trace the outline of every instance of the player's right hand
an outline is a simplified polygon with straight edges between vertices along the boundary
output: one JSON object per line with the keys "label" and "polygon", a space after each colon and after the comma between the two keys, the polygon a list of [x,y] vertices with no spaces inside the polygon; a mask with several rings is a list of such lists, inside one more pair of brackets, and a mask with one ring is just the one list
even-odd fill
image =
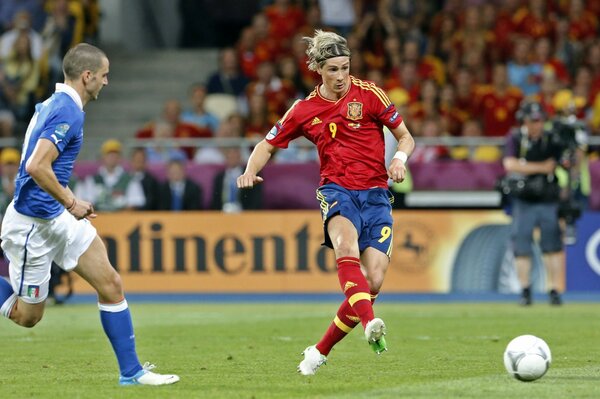
{"label": "player's right hand", "polygon": [[237,187],[242,189],[245,188],[252,188],[257,184],[263,182],[263,178],[254,174],[246,173],[244,173],[244,174],[238,177],[237,180]]}
{"label": "player's right hand", "polygon": [[75,199],[75,203],[72,209],[68,210],[76,219],[80,220],[85,218],[92,219],[97,217],[94,211],[93,205],[89,202],[78,199]]}

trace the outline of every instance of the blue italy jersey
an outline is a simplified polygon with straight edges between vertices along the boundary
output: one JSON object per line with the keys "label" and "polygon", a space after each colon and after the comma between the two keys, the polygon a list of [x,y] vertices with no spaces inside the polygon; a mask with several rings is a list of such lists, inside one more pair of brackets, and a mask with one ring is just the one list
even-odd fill
{"label": "blue italy jersey", "polygon": [[14,199],[14,207],[21,214],[44,219],[51,219],[61,214],[64,210],[64,206],[38,186],[26,170],[26,165],[40,139],[50,140],[56,147],[59,153],[52,166],[54,172],[60,184],[66,187],[71,176],[74,164],[82,146],[84,114],[80,97],[74,89],[64,84],[57,84],[55,93],[43,103],[36,105],[34,114],[29,124],[25,137],[19,170],[16,180]]}

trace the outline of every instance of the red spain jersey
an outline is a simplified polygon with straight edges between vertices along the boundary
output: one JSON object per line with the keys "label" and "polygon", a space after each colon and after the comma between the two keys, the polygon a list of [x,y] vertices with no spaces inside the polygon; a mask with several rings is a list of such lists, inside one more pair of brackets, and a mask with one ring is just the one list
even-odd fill
{"label": "red spain jersey", "polygon": [[303,100],[297,101],[271,130],[266,137],[267,142],[279,148],[287,148],[290,141],[301,136],[305,137],[317,146],[321,163],[320,168],[321,184],[335,183],[349,190],[362,190],[376,187],[387,188],[388,179],[384,156],[385,150],[383,131],[384,125],[391,129],[398,127],[402,123],[402,118],[385,93],[373,83],[350,76],[350,88],[341,99],[334,101],[326,99],[319,94],[318,87]]}

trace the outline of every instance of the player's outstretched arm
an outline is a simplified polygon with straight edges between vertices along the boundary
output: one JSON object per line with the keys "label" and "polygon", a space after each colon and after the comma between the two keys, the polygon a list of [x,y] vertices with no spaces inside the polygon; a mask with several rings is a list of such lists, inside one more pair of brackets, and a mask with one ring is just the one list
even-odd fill
{"label": "player's outstretched arm", "polygon": [[415,145],[414,139],[403,121],[399,126],[391,130],[398,142],[397,151],[388,168],[388,176],[396,183],[403,181],[406,175],[406,163],[408,158],[413,152]]}
{"label": "player's outstretched arm", "polygon": [[244,173],[238,177],[237,182],[238,188],[252,188],[254,185],[262,182],[263,178],[256,175],[262,170],[276,150],[276,148],[264,139],[256,145],[250,156]]}

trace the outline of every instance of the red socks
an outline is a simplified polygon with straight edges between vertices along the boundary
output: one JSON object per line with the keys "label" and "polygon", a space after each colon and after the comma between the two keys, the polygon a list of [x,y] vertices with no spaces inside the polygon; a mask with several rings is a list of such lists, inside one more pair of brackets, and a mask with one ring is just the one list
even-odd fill
{"label": "red socks", "polygon": [[352,309],[347,300],[344,300],[339,309],[333,321],[320,341],[315,345],[321,354],[327,356],[333,346],[344,338],[360,321]]}
{"label": "red socks", "polygon": [[360,322],[365,326],[368,322],[374,318],[372,303],[377,295],[377,293],[371,293],[367,281],[360,268],[360,259],[353,257],[344,257],[337,259],[338,271],[338,276],[342,290],[346,298],[338,310],[336,316],[321,340],[317,343],[316,347],[322,355],[327,356],[334,345],[341,340]]}
{"label": "red socks", "polygon": [[[344,300],[337,312],[336,316],[321,340],[315,345],[321,354],[327,356],[335,344],[342,340],[360,321],[360,319],[352,309],[347,300]],[[371,292],[370,295],[372,303],[374,302],[378,294]]]}
{"label": "red socks", "polygon": [[342,257],[337,259],[338,271],[338,276],[342,290],[354,312],[359,318],[364,327],[374,316],[371,300],[369,285],[360,268],[360,259],[353,257]]}

